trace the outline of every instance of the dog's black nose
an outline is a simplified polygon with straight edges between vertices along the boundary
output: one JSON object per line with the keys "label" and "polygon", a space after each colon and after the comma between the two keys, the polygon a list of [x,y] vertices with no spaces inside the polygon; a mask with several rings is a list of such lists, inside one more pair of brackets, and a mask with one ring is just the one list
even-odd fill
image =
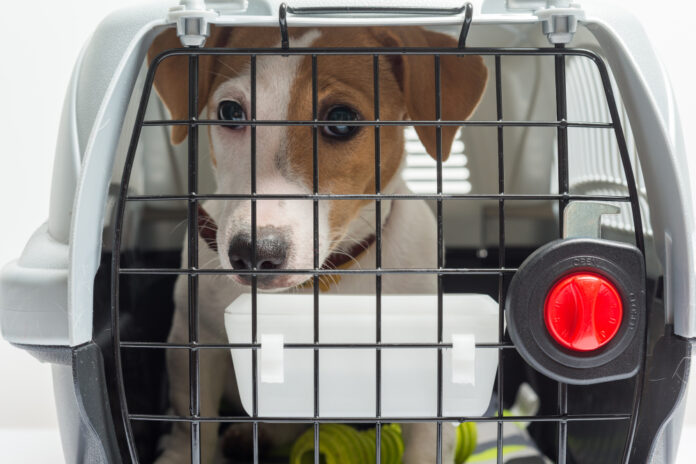
{"label": "dog's black nose", "polygon": [[[264,227],[259,230],[256,239],[256,251],[255,255],[256,265],[255,267],[260,270],[269,270],[280,269],[286,261],[287,256],[288,246],[283,233],[279,229],[272,227]],[[238,270],[250,270],[253,268],[252,263],[252,242],[250,233],[240,233],[234,236],[230,244],[228,255],[233,269]],[[266,276],[271,279],[274,276]]]}

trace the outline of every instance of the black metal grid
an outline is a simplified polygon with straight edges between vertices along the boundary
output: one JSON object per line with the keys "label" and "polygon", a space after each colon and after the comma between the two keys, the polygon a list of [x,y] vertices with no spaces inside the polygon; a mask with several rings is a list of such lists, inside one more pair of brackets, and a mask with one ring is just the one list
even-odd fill
{"label": "black metal grid", "polygon": [[[635,430],[642,380],[636,382],[632,414],[568,414],[566,384],[558,383],[558,414],[527,417],[503,415],[502,399],[495,415],[480,417],[445,417],[442,413],[442,350],[453,346],[443,341],[442,311],[443,275],[498,275],[499,321],[498,343],[476,343],[477,348],[499,350],[499,361],[497,374],[499,398],[503,396],[502,351],[515,347],[504,336],[504,307],[506,283],[517,269],[505,266],[505,201],[510,200],[558,200],[560,213],[570,201],[606,201],[631,203],[636,245],[644,253],[642,227],[636,185],[614,95],[605,62],[593,52],[559,46],[552,48],[313,48],[289,48],[286,30],[282,49],[175,49],[162,53],[151,62],[140,103],[123,173],[113,240],[111,309],[114,353],[119,397],[127,445],[132,462],[139,462],[131,426],[131,421],[188,422],[191,427],[191,463],[200,463],[200,424],[208,422],[233,423],[253,423],[253,463],[259,463],[258,423],[313,423],[315,448],[314,463],[319,464],[319,423],[373,423],[376,428],[376,463],[380,462],[381,424],[392,422],[432,422],[437,424],[437,463],[441,464],[441,428],[443,422],[498,422],[498,462],[503,463],[502,427],[505,422],[552,422],[558,424],[558,463],[565,463],[567,450],[567,426],[570,421],[631,421],[623,461],[627,462]],[[258,417],[257,341],[257,279],[260,274],[311,274],[314,284],[314,318],[313,343],[289,343],[285,349],[312,349],[314,353],[314,413],[311,418]],[[252,247],[255,254],[256,232],[256,201],[276,198],[313,200],[314,269],[264,270],[198,269],[198,203],[203,200],[246,199],[251,201]],[[319,194],[318,189],[318,129],[335,122],[319,120],[317,110],[317,57],[325,55],[371,55],[374,87],[374,120],[349,122],[344,124],[373,127],[375,136],[375,161],[376,193],[367,195]],[[184,344],[129,341],[121,341],[119,330],[119,278],[123,275],[162,275],[167,274],[186,275],[188,280],[189,342]],[[128,202],[184,200],[188,202],[188,261],[186,269],[125,268],[121,266],[122,229],[125,207]],[[186,416],[132,414],[127,410],[120,351],[124,349],[181,349],[189,351],[190,413]],[[363,199],[376,201],[376,269],[325,270],[320,268],[318,253],[318,202],[333,199]],[[437,267],[433,269],[381,269],[381,201],[388,199],[434,199],[437,204]],[[376,310],[377,323],[374,343],[319,343],[319,278],[326,274],[370,274],[375,276]],[[312,195],[264,195],[256,193],[256,128],[263,125],[312,127],[313,184]],[[435,126],[437,137],[437,194],[382,195],[380,176],[380,127],[389,125],[404,126]],[[374,417],[348,418],[322,418],[319,413],[319,358],[321,349],[370,349],[376,352],[376,407]],[[382,343],[381,338],[381,279],[383,274],[437,274],[438,288],[437,318],[437,343]],[[437,413],[435,417],[392,418],[381,415],[381,350],[406,348],[437,349],[438,384]],[[448,268],[444,267],[442,202],[449,199],[474,200],[497,200],[499,213],[498,268]],[[445,126],[497,127],[498,194],[446,194],[442,192],[441,129]],[[188,195],[129,195],[128,184],[142,127],[187,125],[189,129],[188,150]],[[198,339],[198,277],[209,274],[251,275],[252,293],[252,342],[239,344],[200,343]],[[247,195],[199,194],[197,182],[198,146],[198,127],[227,124],[251,126],[251,192]],[[436,112],[434,121],[381,121],[379,115],[379,58],[387,55],[425,55],[434,57]],[[256,121],[256,57],[269,55],[310,56],[312,65],[312,121]],[[503,132],[506,127],[551,127],[557,129],[559,194],[530,195],[505,193]],[[441,121],[440,60],[441,55],[478,55],[495,57],[496,121]],[[570,195],[569,190],[567,131],[569,127],[612,129],[615,134],[628,186],[629,196],[593,195]],[[200,415],[199,354],[201,349],[228,349],[232,348],[252,350],[252,417],[204,416]],[[241,55],[249,57],[251,72],[251,112],[249,121],[198,120],[198,60],[201,55]],[[505,121],[503,112],[502,61],[503,56],[553,57],[555,61],[557,119],[553,121]],[[611,117],[611,123],[566,121],[565,60],[568,55],[592,60],[599,72]],[[189,111],[187,120],[145,120],[145,113],[157,68],[164,60],[174,56],[187,56],[189,61]]]}

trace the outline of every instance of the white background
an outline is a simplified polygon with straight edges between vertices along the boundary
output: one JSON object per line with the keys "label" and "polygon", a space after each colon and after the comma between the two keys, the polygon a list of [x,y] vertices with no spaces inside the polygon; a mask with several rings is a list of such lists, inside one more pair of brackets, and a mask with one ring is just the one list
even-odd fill
{"label": "white background", "polygon": [[[82,46],[98,23],[107,13],[121,6],[140,3],[136,0],[34,0],[4,6],[0,15],[0,36],[5,43],[0,71],[0,197],[0,265],[17,257],[30,235],[48,216],[49,191],[56,137],[63,98],[73,65]],[[62,463],[49,366],[41,364],[25,353],[0,339],[0,462],[17,464]],[[696,179],[696,92],[694,88],[694,55],[693,35],[696,7],[692,1],[617,0],[627,2],[642,21],[671,78],[679,106],[690,160],[691,179]],[[685,430],[679,460],[680,464],[696,462],[696,382],[692,382]]]}

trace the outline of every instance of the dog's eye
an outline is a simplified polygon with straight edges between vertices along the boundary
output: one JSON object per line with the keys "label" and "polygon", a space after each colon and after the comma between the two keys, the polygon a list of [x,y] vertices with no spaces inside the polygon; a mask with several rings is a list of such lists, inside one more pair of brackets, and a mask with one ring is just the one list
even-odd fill
{"label": "dog's eye", "polygon": [[[224,121],[246,121],[246,115],[241,104],[235,101],[227,100],[220,102],[218,108],[218,119]],[[245,127],[241,125],[225,125],[224,127],[232,129],[239,129]]]}
{"label": "dog's eye", "polygon": [[[346,106],[336,106],[329,110],[326,116],[326,120],[339,122],[344,121],[357,121],[359,118],[358,113],[354,110]],[[355,134],[359,128],[359,126],[347,125],[332,125],[330,126],[324,126],[323,131],[325,134],[334,138],[340,138],[345,139]]]}

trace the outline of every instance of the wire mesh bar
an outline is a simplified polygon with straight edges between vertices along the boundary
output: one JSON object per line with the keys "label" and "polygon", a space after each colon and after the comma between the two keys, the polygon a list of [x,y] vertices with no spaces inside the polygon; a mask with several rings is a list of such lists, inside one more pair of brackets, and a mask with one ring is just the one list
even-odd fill
{"label": "wire mesh bar", "polygon": [[259,421],[254,421],[252,425],[252,452],[253,460],[254,464],[259,464]]}
{"label": "wire mesh bar", "polygon": [[[256,195],[257,187],[257,161],[256,157],[257,145],[257,134],[256,127],[252,125],[250,132],[250,188],[252,197]],[[251,281],[252,341],[255,345],[258,341],[258,274],[251,274]],[[256,77],[257,61],[256,55],[250,55],[250,105],[251,119],[256,120],[257,92],[257,81]],[[257,231],[257,205],[256,198],[251,198],[251,268],[256,271],[257,263],[256,255]],[[258,418],[258,351],[252,350],[252,417]],[[254,420],[252,427],[253,464],[258,464],[259,460],[258,439],[258,421]]]}
{"label": "wire mesh bar", "polygon": [[[498,166],[498,189],[501,196],[498,205],[498,222],[499,226],[498,249],[498,264],[501,269],[505,268],[505,200],[502,196],[505,192],[505,179],[503,126],[498,126],[497,131]],[[502,75],[501,56],[495,56],[495,79],[496,115],[498,120],[502,122],[503,116],[502,85]],[[499,343],[503,344],[504,334],[504,315],[505,299],[504,274],[500,273],[498,277],[498,302],[499,306],[498,339]],[[498,404],[497,413],[499,417],[503,417],[504,381],[502,350],[498,350],[497,380],[498,392]],[[503,422],[498,422],[496,435],[497,453],[497,464],[503,464]]]}
{"label": "wire mesh bar", "polygon": [[[563,124],[557,128],[558,178],[558,192],[566,195],[569,191],[568,137],[567,127]],[[555,73],[556,107],[557,119],[563,123],[567,117],[567,105],[565,63],[565,55],[555,55]],[[558,427],[558,464],[565,464],[567,453],[567,423],[559,420]],[[558,382],[558,414],[564,417],[567,413],[567,396],[568,392],[566,383]],[[559,200],[559,235],[563,238],[563,217],[565,208],[569,202],[565,197]],[[564,49],[564,44],[557,44],[556,49]]]}
{"label": "wire mesh bar", "polygon": [[[377,123],[374,127],[374,149],[375,193],[378,197],[375,201],[375,245],[376,249],[375,264],[375,269],[381,269],[382,265],[382,205],[380,195],[382,190],[381,183],[381,128]],[[376,335],[375,333],[376,344],[380,344],[382,340],[382,310],[381,306],[382,300],[382,275],[376,274],[375,281]],[[373,76],[373,105],[374,117],[375,121],[380,121],[380,97],[379,74],[379,55],[374,55],[372,60]],[[376,391],[375,414],[378,420],[381,416],[381,350],[375,350],[375,387]],[[375,431],[376,447],[375,464],[381,464],[381,423],[377,422]]]}
{"label": "wire mesh bar", "polygon": [[[567,114],[566,82],[565,71],[565,58],[562,54],[554,57],[555,63],[556,115],[561,124],[557,128],[557,144],[558,194],[569,194],[569,176],[568,153],[568,135],[566,122]],[[559,199],[559,235],[563,238],[563,212],[568,203],[567,197]],[[561,44],[557,44],[557,48],[561,49],[565,47]]]}
{"label": "wire mesh bar", "polygon": [[329,200],[416,200],[436,200],[440,198],[444,200],[498,200],[502,199],[509,200],[553,200],[557,201],[563,199],[570,201],[632,202],[631,196],[609,195],[597,195],[523,194],[451,194],[447,193],[437,194],[385,194],[380,195],[368,194],[260,194],[253,195],[243,194],[210,194],[188,195],[131,195],[125,198],[126,201],[186,201],[195,197],[201,200],[217,200],[248,199],[255,198],[259,200],[284,199]]}
{"label": "wire mesh bar", "polygon": [[371,56],[377,54],[387,56],[403,56],[408,55],[419,56],[450,55],[465,56],[469,55],[492,56],[580,56],[588,58],[599,66],[604,66],[604,60],[592,51],[576,48],[547,48],[503,47],[468,47],[464,49],[453,47],[343,47],[339,48],[323,47],[300,47],[283,50],[276,48],[212,48],[183,48],[171,49],[161,53],[152,60],[151,66],[156,67],[166,58],[174,56],[202,55],[217,56],[244,56],[248,55],[293,56],[327,55],[334,56]]}
{"label": "wire mesh bar", "polygon": [[[354,121],[342,121],[342,125],[354,127],[373,127],[377,124],[384,126],[418,126],[431,127],[435,126],[452,127],[497,127],[501,125],[508,127],[569,127],[582,128],[613,129],[613,123],[588,122],[575,121],[571,122],[551,121],[490,121],[478,120],[474,121],[468,120],[444,120],[439,123],[431,120],[398,120],[394,121],[390,120],[379,121],[375,120],[358,120]],[[287,127],[304,126],[311,127],[315,126],[322,127],[335,125],[335,122],[322,120],[313,121],[293,120],[234,120],[233,122],[220,120],[202,120],[195,122],[201,126],[258,126],[271,127],[278,126]],[[152,120],[144,122],[145,126],[153,127],[186,125],[190,124],[191,120]]]}
{"label": "wire mesh bar", "polygon": [[[500,421],[507,423],[525,422],[534,423],[557,423],[562,420],[569,422],[611,422],[628,421],[632,418],[630,414],[570,414],[563,416],[555,415],[533,416],[505,416],[500,419],[497,415],[491,416],[482,416],[464,417],[460,416],[430,417],[419,416],[415,417],[397,417],[385,416],[381,419],[380,423],[398,423],[402,422],[415,423],[434,423],[438,421],[457,423],[467,422],[484,423],[494,423]],[[370,416],[366,417],[279,417],[263,416],[263,422],[277,424],[312,424],[333,423],[354,424],[375,423],[375,418]],[[237,416],[222,416],[200,417],[196,418],[184,416],[145,414],[129,414],[128,419],[136,421],[186,422],[198,421],[204,423],[209,422],[232,423],[249,423],[249,418]]]}
{"label": "wire mesh bar", "polygon": [[260,269],[256,270],[230,269],[190,269],[168,268],[122,268],[118,272],[123,275],[229,275],[250,276],[254,274],[263,275],[303,274],[332,275],[349,275],[370,274],[374,275],[399,274],[414,274],[471,275],[496,275],[502,272],[512,274],[516,272],[517,268],[507,268],[501,269],[493,268],[445,268],[441,269],[423,268],[384,268],[379,270],[363,269],[276,269],[272,270]]}
{"label": "wire mesh bar", "polygon": [[[385,349],[389,350],[394,349],[450,349],[453,347],[452,343],[387,343],[381,342],[379,343],[288,343],[283,345],[284,349],[297,349],[304,350],[316,348],[321,349],[358,349],[381,350]],[[148,349],[162,349],[166,348],[179,349],[189,349],[194,347],[200,350],[205,349],[260,349],[261,345],[257,343],[206,343],[190,344],[180,343],[158,342],[123,341],[120,347],[125,348],[139,349],[143,348]],[[510,343],[475,343],[476,349],[511,349],[515,346]]]}
{"label": "wire mesh bar", "polygon": [[[319,296],[320,280],[319,275],[315,272],[313,276],[313,339],[314,345],[313,358],[314,366],[313,371],[314,393],[314,417],[319,418],[319,351],[316,346],[319,342]],[[320,267],[319,256],[319,200],[314,198],[313,205],[313,267],[316,272]],[[312,161],[313,171],[312,192],[316,195],[319,191],[318,141],[318,126],[314,125],[312,129]],[[314,121],[318,120],[318,85],[317,78],[318,68],[316,55],[312,55],[312,116]],[[320,464],[320,433],[319,422],[314,422],[314,464]]]}
{"label": "wire mesh bar", "polygon": [[558,457],[557,462],[560,464],[564,464],[567,460],[568,425],[568,424],[565,418],[568,414],[568,384],[559,381],[558,386],[558,414],[561,418],[558,422]]}
{"label": "wire mesh bar", "polygon": [[[189,353],[189,389],[190,415],[195,418],[200,416],[200,352],[196,349],[191,349]],[[198,269],[198,200],[194,197],[189,201],[187,214],[188,226],[188,251],[187,255],[188,267],[192,269]],[[193,121],[188,128],[188,189],[189,195],[195,195],[198,190],[198,126]],[[188,305],[189,343],[195,345],[199,342],[198,307],[198,275],[188,275]],[[199,57],[191,54],[188,59],[189,74],[188,79],[188,110],[189,120],[195,121],[198,114],[198,79]],[[200,422],[193,420],[190,425],[191,464],[199,464],[201,460],[201,432]]]}
{"label": "wire mesh bar", "polygon": [[[439,197],[436,204],[437,236],[437,265],[438,271],[444,267],[443,209],[442,197]],[[442,125],[437,125],[436,130],[436,186],[438,194],[442,194],[443,181],[442,170],[443,157],[442,148]],[[435,118],[438,122],[442,120],[441,103],[441,59],[440,55],[434,55],[435,104]],[[443,274],[437,274],[437,343],[443,343]],[[438,348],[437,353],[437,416],[441,418],[443,407],[443,353],[442,348]],[[436,435],[437,446],[436,463],[442,464],[442,422],[438,420]]]}

